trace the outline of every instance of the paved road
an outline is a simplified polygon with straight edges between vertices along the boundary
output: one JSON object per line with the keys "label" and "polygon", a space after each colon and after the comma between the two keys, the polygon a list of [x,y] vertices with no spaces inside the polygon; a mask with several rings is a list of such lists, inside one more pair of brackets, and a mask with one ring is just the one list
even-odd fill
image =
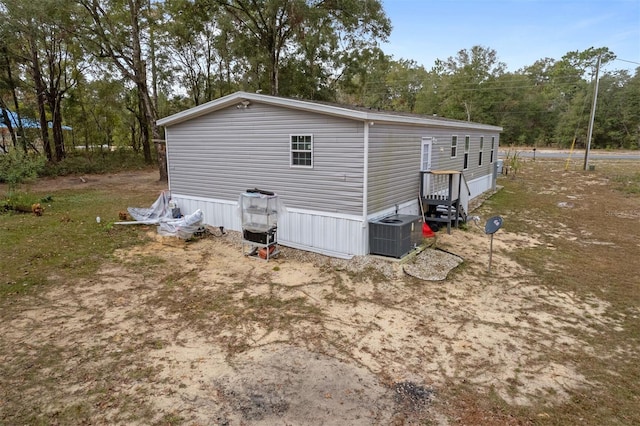
{"label": "paved road", "polygon": [[[590,150],[590,160],[636,160],[640,161],[640,151],[635,152],[625,151],[618,152],[612,151]],[[535,151],[535,158],[567,159],[571,153],[567,150],[545,150],[539,149]],[[517,150],[511,150],[511,153],[517,152],[520,157],[530,158],[534,158],[534,153],[532,149],[527,149]],[[584,159],[585,154],[585,150],[574,150],[570,157],[573,159]],[[499,153],[499,158],[506,158],[508,151],[502,149]]]}

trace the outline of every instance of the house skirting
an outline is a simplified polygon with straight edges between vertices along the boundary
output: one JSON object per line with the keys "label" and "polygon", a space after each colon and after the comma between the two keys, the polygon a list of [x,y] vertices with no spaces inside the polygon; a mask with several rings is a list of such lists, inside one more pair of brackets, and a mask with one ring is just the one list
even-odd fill
{"label": "house skirting", "polygon": [[[364,255],[368,253],[368,230],[361,216],[316,211],[292,208],[286,208],[286,213],[278,215],[278,242],[282,245],[340,258],[350,258],[356,255]],[[199,209],[203,212],[204,223],[215,227],[224,226],[227,230],[242,231],[241,220],[237,202],[176,194],[172,194],[172,199],[185,215]]]}
{"label": "house skirting", "polygon": [[[317,211],[293,208],[286,208],[286,212],[278,216],[278,242],[285,246],[305,250],[339,258],[350,258],[356,255],[365,255],[369,253],[368,229],[368,221],[397,213],[402,214],[421,215],[420,210],[417,198],[368,215],[367,223],[361,216]],[[203,213],[204,223],[216,227],[223,226],[227,229],[240,232],[242,230],[240,214],[237,201],[233,201],[176,194],[172,194],[172,199],[185,215],[200,209]],[[468,181],[472,199],[492,188],[492,180],[490,175]]]}
{"label": "house skirting", "polygon": [[493,182],[492,175],[486,175],[469,181],[468,182],[469,189],[471,193],[469,199],[472,200],[483,193],[487,191],[492,189]]}

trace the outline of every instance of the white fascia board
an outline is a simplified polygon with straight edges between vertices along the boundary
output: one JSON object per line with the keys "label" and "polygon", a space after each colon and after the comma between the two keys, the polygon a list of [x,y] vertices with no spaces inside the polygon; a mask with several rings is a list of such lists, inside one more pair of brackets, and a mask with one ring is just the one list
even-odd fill
{"label": "white fascia board", "polygon": [[231,94],[206,103],[157,120],[156,124],[160,126],[168,126],[180,123],[188,120],[231,105],[239,101],[238,100],[243,98],[238,96],[244,92],[237,92],[232,94]]}
{"label": "white fascia board", "polygon": [[353,110],[337,106],[320,104],[301,100],[260,95],[250,94],[256,98],[249,98],[249,100],[253,100],[268,104],[296,109],[311,112],[364,121],[368,119],[366,112]]}
{"label": "white fascia board", "polygon": [[167,117],[158,120],[156,125],[163,126],[168,126],[180,123],[235,104],[245,100],[286,107],[306,111],[360,120],[367,120],[367,113],[329,105],[317,104],[300,100],[276,97],[272,96],[253,93],[241,92],[236,92],[229,95]]}

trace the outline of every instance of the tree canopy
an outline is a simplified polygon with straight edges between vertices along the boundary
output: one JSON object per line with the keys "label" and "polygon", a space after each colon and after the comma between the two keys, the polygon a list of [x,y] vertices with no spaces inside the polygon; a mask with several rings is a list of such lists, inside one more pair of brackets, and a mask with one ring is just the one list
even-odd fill
{"label": "tree canopy", "polygon": [[[151,163],[152,142],[162,134],[155,124],[157,118],[242,90],[445,117],[504,126],[502,143],[565,146],[585,143],[590,105],[595,85],[593,77],[598,58],[603,65],[614,60],[616,55],[605,46],[570,52],[559,58],[542,58],[516,72],[508,72],[497,51],[485,46],[470,46],[436,62],[430,70],[408,58],[393,58],[380,47],[390,34],[392,26],[380,0],[80,0],[76,2],[0,0],[0,105],[5,128],[0,149],[6,151],[13,146],[23,151],[36,150],[53,162],[63,160],[68,150],[80,146],[86,149],[109,146],[130,146]],[[640,145],[640,67],[632,74],[626,71],[601,72],[593,147],[636,148]],[[40,122],[37,133],[8,122],[8,112]]]}

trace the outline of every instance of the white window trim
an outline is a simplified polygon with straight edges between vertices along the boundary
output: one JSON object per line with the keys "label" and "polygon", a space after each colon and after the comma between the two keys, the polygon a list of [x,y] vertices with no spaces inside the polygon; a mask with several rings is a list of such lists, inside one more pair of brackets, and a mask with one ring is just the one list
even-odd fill
{"label": "white window trim", "polygon": [[[289,142],[290,163],[289,161],[290,168],[297,168],[310,169],[314,167],[314,139],[313,134],[305,134],[301,133],[299,134],[290,134],[288,144]],[[311,151],[310,149],[311,157],[311,165],[303,165],[293,164],[293,152],[310,152],[306,150],[292,150],[292,136],[300,137],[305,137],[309,136],[311,139]]]}
{"label": "white window trim", "polygon": [[[471,142],[471,136],[469,135],[465,135],[464,146],[463,166],[463,170],[468,170],[469,168],[469,157]],[[464,158],[466,158],[466,166],[464,163]]]}
{"label": "white window trim", "polygon": [[491,141],[491,151],[490,160],[490,164],[493,164],[495,160],[494,150],[495,148],[495,136],[492,136]]}
{"label": "white window trim", "polygon": [[484,140],[484,136],[480,136],[479,148],[478,167],[481,167],[483,164],[483,158]]}
{"label": "white window trim", "polygon": [[[420,171],[431,171],[431,158],[433,143],[433,137],[422,137],[421,142],[421,148],[420,167]],[[427,168],[424,168],[424,163],[425,145],[428,145],[428,152],[429,158],[428,156],[429,162],[428,160]]]}
{"label": "white window trim", "polygon": [[458,135],[452,135],[451,138],[451,149],[455,148],[454,147],[454,137],[455,139],[455,143],[456,155],[452,155],[451,158],[457,158],[458,148]]}

